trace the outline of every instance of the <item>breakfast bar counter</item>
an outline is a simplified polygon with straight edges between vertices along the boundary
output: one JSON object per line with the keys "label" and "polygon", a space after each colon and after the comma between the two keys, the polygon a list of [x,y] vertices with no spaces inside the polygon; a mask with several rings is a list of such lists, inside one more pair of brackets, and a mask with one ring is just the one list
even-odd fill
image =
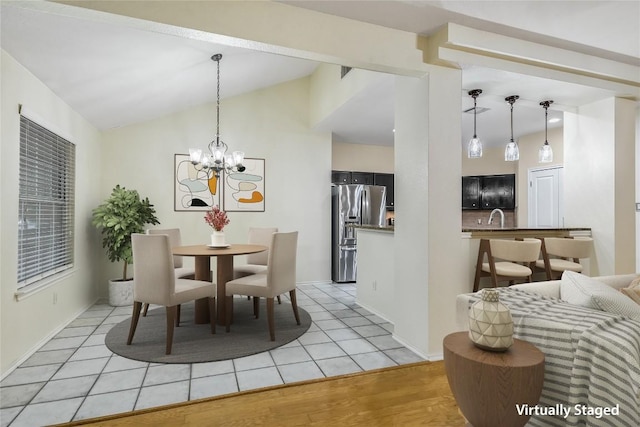
{"label": "breakfast bar counter", "polygon": [[549,237],[591,237],[591,229],[585,227],[563,228],[501,228],[479,227],[477,228],[462,228],[462,237],[474,239],[485,238],[519,238],[536,237],[540,238]]}

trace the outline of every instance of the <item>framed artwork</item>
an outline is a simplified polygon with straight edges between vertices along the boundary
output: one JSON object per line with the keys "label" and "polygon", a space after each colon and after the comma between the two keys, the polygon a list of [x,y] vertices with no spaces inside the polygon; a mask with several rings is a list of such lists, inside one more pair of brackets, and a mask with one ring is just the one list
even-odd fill
{"label": "framed artwork", "polygon": [[223,184],[224,189],[223,194],[224,205],[223,209],[228,212],[265,212],[265,159],[249,158],[245,158],[244,163],[246,170],[242,172],[234,172],[226,175]]}
{"label": "framed artwork", "polygon": [[174,211],[207,211],[214,205],[220,205],[221,199],[220,190],[222,186],[218,181],[215,176],[208,177],[206,172],[196,168],[190,161],[189,155],[183,154],[174,154]]}

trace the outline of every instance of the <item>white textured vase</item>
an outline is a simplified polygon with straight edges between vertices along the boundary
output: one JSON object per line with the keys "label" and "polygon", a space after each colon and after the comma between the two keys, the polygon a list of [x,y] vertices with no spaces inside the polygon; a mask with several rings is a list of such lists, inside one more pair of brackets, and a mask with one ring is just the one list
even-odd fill
{"label": "white textured vase", "polygon": [[225,236],[223,231],[214,231],[211,235],[211,245],[214,246],[223,246],[226,244],[225,240]]}
{"label": "white textured vase", "polygon": [[513,344],[513,321],[509,308],[499,301],[499,294],[497,290],[485,288],[482,292],[482,299],[471,306],[469,312],[469,337],[476,346],[483,349],[496,352],[505,351]]}

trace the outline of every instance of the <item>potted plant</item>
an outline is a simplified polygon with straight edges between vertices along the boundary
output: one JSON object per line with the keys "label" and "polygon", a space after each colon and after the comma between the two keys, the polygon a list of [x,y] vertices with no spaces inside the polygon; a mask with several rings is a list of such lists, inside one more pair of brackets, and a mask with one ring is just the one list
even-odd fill
{"label": "potted plant", "polygon": [[114,306],[129,305],[133,303],[133,279],[127,278],[127,266],[132,263],[131,233],[143,233],[145,224],[159,224],[154,207],[147,198],[142,199],[137,191],[124,188],[118,185],[113,189],[109,198],[92,211],[92,223],[100,230],[103,237],[102,246],[106,249],[108,257],[111,262],[123,262],[122,278],[109,281],[109,303]]}

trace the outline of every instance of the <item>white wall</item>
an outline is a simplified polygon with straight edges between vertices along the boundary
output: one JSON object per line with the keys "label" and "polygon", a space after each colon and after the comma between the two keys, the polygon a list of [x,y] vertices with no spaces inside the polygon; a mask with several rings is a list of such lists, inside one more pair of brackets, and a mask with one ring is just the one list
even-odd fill
{"label": "white wall", "polygon": [[[234,150],[244,151],[246,157],[265,158],[265,212],[229,212],[230,224],[224,229],[228,242],[247,242],[248,226],[276,226],[282,231],[299,230],[298,257],[298,281],[307,282],[330,280],[330,197],[331,137],[329,133],[312,132],[309,128],[309,78],[304,78],[247,94],[222,100],[220,112],[220,137]],[[105,144],[102,158],[103,172],[101,192],[105,197],[116,184],[137,190],[154,204],[161,224],[157,227],[181,227],[183,244],[200,244],[208,242],[211,229],[203,220],[203,212],[175,212],[173,203],[174,185],[174,154],[187,154],[189,147],[205,147],[215,134],[215,104],[210,104],[193,108],[159,119],[114,130],[105,134]],[[105,271],[101,279],[103,284],[119,270],[108,263],[104,254]],[[239,257],[236,262],[244,262]]]}
{"label": "white wall", "polygon": [[343,143],[334,141],[332,145],[332,170],[357,171],[385,173],[394,173],[394,146],[386,146],[363,144]]}
{"label": "white wall", "polygon": [[[91,209],[98,203],[99,195],[100,163],[95,160],[101,158],[100,133],[90,125],[6,52],[2,50],[1,65],[1,132],[0,161],[2,202],[0,212],[1,220],[0,231],[0,311],[2,344],[0,354],[2,376],[19,363],[23,357],[40,346],[58,330],[62,328],[96,300],[97,294],[93,259],[97,256],[98,236],[90,224]],[[17,301],[14,295],[17,288],[17,245],[19,150],[19,103],[38,117],[40,124],[67,138],[76,145],[75,266],[72,273],[55,282],[50,286]]]}
{"label": "white wall", "polygon": [[504,159],[504,146],[500,147],[487,147],[483,148],[483,155],[481,158],[473,159],[468,158],[466,146],[462,150],[461,156],[462,166],[462,176],[484,175],[501,174],[515,174],[517,171],[517,162],[506,162]]}

